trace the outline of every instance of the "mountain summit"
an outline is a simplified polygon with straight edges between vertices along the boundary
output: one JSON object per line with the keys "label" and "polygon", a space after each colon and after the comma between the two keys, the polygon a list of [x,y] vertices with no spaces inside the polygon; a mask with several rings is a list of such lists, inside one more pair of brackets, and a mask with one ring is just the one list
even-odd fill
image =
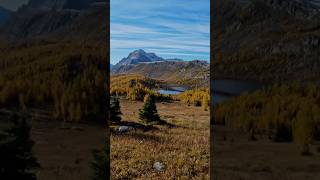
{"label": "mountain summit", "polygon": [[113,70],[116,69],[118,69],[124,66],[136,65],[140,63],[148,63],[160,61],[165,61],[163,58],[159,57],[154,53],[148,53],[141,49],[131,52],[128,56],[129,57],[124,58],[116,64],[113,68]]}
{"label": "mountain summit", "polygon": [[135,64],[147,62],[164,61],[164,59],[160,57],[159,57],[154,53],[146,53],[144,50],[140,49],[138,50],[136,50],[130,53],[127,58],[123,58],[117,65],[124,65]]}

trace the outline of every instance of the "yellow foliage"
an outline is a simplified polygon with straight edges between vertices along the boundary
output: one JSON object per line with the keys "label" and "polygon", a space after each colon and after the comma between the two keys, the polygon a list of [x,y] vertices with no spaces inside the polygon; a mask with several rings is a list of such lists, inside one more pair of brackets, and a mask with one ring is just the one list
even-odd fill
{"label": "yellow foliage", "polygon": [[128,75],[119,75],[111,76],[110,93],[112,95],[123,95],[127,96],[130,100],[143,100],[145,95],[150,94],[157,96],[155,97],[160,97],[161,95],[153,90],[160,87],[160,81],[159,81],[139,75],[134,75],[130,74]]}
{"label": "yellow foliage", "polygon": [[186,91],[178,95],[177,94],[177,99],[184,103],[188,104],[189,105],[202,106],[206,111],[210,105],[210,100],[209,89],[203,88],[201,89],[195,89]]}
{"label": "yellow foliage", "polygon": [[266,90],[257,91],[250,94],[244,94],[217,105],[214,112],[217,123],[224,124],[229,127],[246,131],[253,130],[263,132],[273,132],[273,136],[276,141],[289,141],[293,139],[297,143],[305,145],[311,143],[312,139],[317,138],[315,134],[320,134],[320,129],[315,127],[320,127],[320,104],[318,103],[320,100],[320,87],[316,87],[315,85],[299,85],[294,84],[290,85],[276,85]]}
{"label": "yellow foliage", "polygon": [[107,66],[104,55],[101,52],[102,47],[92,44],[85,45],[74,42],[52,43],[43,42],[39,44],[27,44],[17,45],[6,50],[0,49],[0,107],[19,106],[25,108],[31,106],[41,106],[44,104],[54,104],[54,108],[52,113],[54,118],[69,120],[84,120],[88,115],[95,116],[105,114],[105,86],[104,81],[106,78],[104,74]]}

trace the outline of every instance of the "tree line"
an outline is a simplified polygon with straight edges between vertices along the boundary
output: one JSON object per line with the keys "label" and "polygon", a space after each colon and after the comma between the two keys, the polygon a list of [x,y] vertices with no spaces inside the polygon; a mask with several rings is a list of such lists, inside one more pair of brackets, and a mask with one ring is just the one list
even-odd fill
{"label": "tree line", "polygon": [[209,89],[207,88],[202,88],[198,89],[194,89],[186,91],[182,93],[177,96],[177,99],[184,103],[185,103],[189,105],[199,106],[203,107],[204,110],[208,110],[208,109],[210,106],[210,96]]}
{"label": "tree line", "polygon": [[59,43],[55,44],[42,44],[37,46],[27,47],[14,47],[6,51],[2,49],[0,52],[1,57],[0,62],[0,107],[9,108],[13,106],[21,106],[29,107],[33,106],[50,105],[54,106],[52,114],[54,118],[69,121],[78,121],[90,118],[94,119],[106,112],[105,108],[105,99],[103,98],[106,94],[105,89],[105,79],[107,79],[106,68],[107,66],[106,55],[102,53],[101,48],[94,45],[83,45],[75,43]]}
{"label": "tree line", "polygon": [[309,145],[313,142],[320,139],[320,87],[314,84],[303,85],[293,84],[286,84],[284,85],[275,85],[272,87],[264,90],[260,90],[253,93],[247,94],[247,93],[217,105],[214,109],[216,123],[225,125],[233,129],[248,132],[251,140],[257,140],[256,136],[258,133],[267,134],[269,138],[277,142],[288,142],[293,141],[300,145],[303,153],[309,153]]}
{"label": "tree line", "polygon": [[162,85],[161,81],[139,75],[128,74],[130,75],[121,75],[111,76],[111,86],[110,84],[111,90],[110,95],[115,96],[125,96],[131,100],[136,100],[143,101],[146,95],[150,95],[154,96],[156,100],[162,101],[169,100],[181,101],[182,102],[189,105],[202,106],[204,110],[208,110],[210,103],[210,97],[208,88],[201,88],[189,90],[182,93],[178,95],[164,95],[159,93],[154,89],[159,89]]}

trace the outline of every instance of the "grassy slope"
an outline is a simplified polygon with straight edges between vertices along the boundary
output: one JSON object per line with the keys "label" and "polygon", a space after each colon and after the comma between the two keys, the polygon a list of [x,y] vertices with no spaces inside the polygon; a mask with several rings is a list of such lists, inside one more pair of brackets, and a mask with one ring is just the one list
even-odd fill
{"label": "grassy slope", "polygon": [[[113,179],[131,178],[142,179],[171,179],[175,178],[190,179],[194,178],[199,179],[209,179],[209,173],[209,111],[203,111],[200,107],[187,106],[178,102],[174,103],[157,103],[158,111],[162,119],[176,126],[171,128],[164,125],[155,125],[157,129],[145,132],[138,129],[126,134],[121,134],[113,133],[111,136],[111,171]],[[138,122],[138,109],[144,105],[140,102],[136,102],[123,100],[121,102],[123,116],[122,117],[123,121],[127,121]],[[166,171],[158,173],[153,169],[153,164],[157,161],[163,162],[166,166]]]}
{"label": "grassy slope", "polygon": [[[312,180],[318,180],[320,176],[319,170],[320,166],[320,154],[317,150],[320,144],[315,144],[310,147],[313,154],[312,156],[301,156],[300,153],[299,146],[293,143],[276,143],[272,142],[264,136],[258,136],[259,141],[248,141],[248,133],[238,132],[232,129],[221,126],[215,126],[212,131],[214,132],[214,151],[210,154],[214,157],[213,166],[213,178],[219,180],[238,180],[242,179],[249,180],[294,180],[303,180],[307,179]],[[232,137],[236,137],[233,140]]]}

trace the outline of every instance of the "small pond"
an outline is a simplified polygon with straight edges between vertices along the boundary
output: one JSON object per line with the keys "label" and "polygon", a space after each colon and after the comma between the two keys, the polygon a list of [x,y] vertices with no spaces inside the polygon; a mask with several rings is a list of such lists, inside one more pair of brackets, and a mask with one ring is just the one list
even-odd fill
{"label": "small pond", "polygon": [[[214,104],[220,103],[232,97],[237,96],[245,92],[251,92],[262,89],[267,86],[266,85],[262,83],[253,81],[233,80],[214,80],[210,83],[213,87],[213,98]],[[184,86],[169,85],[165,88],[160,89],[156,90],[161,94],[168,95],[176,95],[181,93],[189,89],[188,87]]]}
{"label": "small pond", "polygon": [[214,104],[220,103],[232,97],[237,96],[243,93],[247,92],[251,92],[262,89],[267,86],[266,85],[260,82],[253,81],[233,80],[214,80],[211,82],[211,86],[213,86],[213,98]]}
{"label": "small pond", "polygon": [[167,86],[169,87],[157,90],[157,92],[161,93],[159,94],[168,95],[176,95],[181,93],[189,89],[187,88],[189,87],[181,86]]}

